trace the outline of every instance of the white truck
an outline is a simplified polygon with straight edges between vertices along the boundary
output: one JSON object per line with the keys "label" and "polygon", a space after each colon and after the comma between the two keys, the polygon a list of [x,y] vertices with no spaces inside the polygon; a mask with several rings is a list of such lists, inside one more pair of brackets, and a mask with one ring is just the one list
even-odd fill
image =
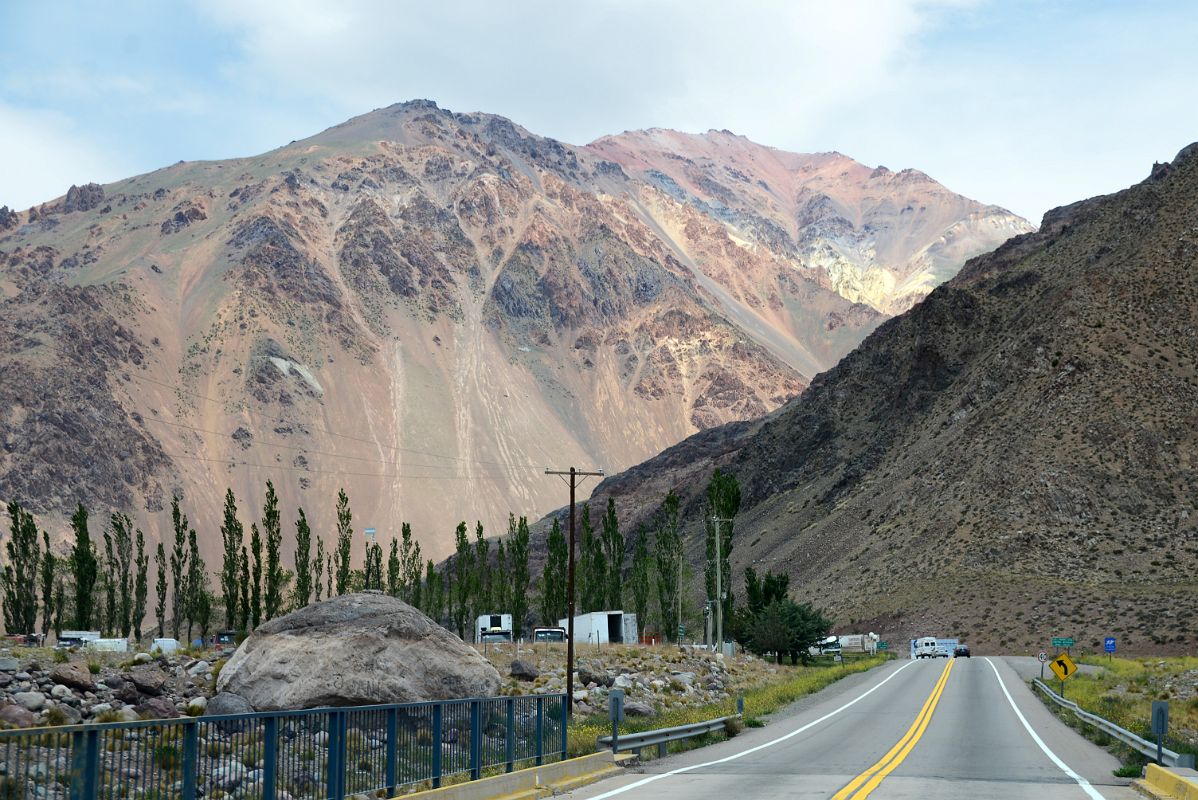
{"label": "white truck", "polygon": [[[638,643],[638,627],[635,613],[617,610],[585,613],[574,617],[574,640],[576,648],[589,644],[621,643],[634,644]],[[558,625],[563,628],[567,627],[568,619],[560,619]]]}
{"label": "white truck", "polygon": [[840,646],[843,653],[858,653],[872,655],[876,654],[877,650],[877,645],[880,638],[876,633],[868,633],[866,634],[846,634],[838,637]]}
{"label": "white truck", "polygon": [[474,642],[477,644],[511,642],[513,638],[513,619],[511,614],[483,614],[476,619]]}

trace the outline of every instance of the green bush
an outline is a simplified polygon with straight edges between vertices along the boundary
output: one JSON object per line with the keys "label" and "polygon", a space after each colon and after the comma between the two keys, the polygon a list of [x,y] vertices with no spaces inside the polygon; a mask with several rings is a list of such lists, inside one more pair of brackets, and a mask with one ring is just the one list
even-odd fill
{"label": "green bush", "polygon": [[69,655],[67,651],[63,649],[55,649],[52,654],[52,659],[54,663],[59,664],[65,663],[69,661]]}

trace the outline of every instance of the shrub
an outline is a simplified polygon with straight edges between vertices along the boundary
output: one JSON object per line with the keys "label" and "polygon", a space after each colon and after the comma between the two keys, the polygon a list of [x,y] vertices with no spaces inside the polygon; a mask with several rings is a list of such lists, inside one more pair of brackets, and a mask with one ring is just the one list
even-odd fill
{"label": "shrub", "polygon": [[60,649],[55,649],[52,654],[52,661],[57,664],[65,663],[69,661],[69,655],[66,650]]}
{"label": "shrub", "polygon": [[89,661],[87,665],[90,673],[94,675],[101,673],[101,664],[96,661]]}

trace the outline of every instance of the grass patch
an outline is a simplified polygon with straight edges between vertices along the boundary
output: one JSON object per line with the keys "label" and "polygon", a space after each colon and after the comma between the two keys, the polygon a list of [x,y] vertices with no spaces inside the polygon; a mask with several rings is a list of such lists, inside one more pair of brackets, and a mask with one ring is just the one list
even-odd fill
{"label": "grass patch", "polygon": [[[744,691],[746,727],[762,727],[765,723],[759,718],[776,711],[803,697],[817,692],[845,676],[866,671],[887,662],[887,657],[878,656],[845,662],[841,665],[796,667],[778,666],[777,681]],[[699,706],[675,708],[650,717],[626,718],[620,726],[621,734],[631,733],[695,723],[736,713],[736,697],[729,697],[720,702]],[[598,737],[611,734],[610,722],[605,712],[584,717],[571,718],[568,733],[569,757],[585,755],[596,752]],[[724,734],[670,743],[670,751],[680,751],[724,739]]]}

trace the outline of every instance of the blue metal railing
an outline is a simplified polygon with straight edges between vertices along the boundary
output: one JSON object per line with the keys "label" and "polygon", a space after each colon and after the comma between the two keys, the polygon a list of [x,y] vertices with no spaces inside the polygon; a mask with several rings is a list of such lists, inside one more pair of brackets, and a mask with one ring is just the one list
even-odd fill
{"label": "blue metal railing", "polygon": [[236,795],[247,800],[275,800],[285,793],[295,800],[338,800],[357,794],[390,796],[413,788],[440,786],[444,778],[463,775],[475,780],[485,773],[522,768],[566,757],[565,694],[518,697],[478,698],[435,702],[336,708],[10,730],[0,730],[0,800],[116,800],[126,798],[193,800]]}

